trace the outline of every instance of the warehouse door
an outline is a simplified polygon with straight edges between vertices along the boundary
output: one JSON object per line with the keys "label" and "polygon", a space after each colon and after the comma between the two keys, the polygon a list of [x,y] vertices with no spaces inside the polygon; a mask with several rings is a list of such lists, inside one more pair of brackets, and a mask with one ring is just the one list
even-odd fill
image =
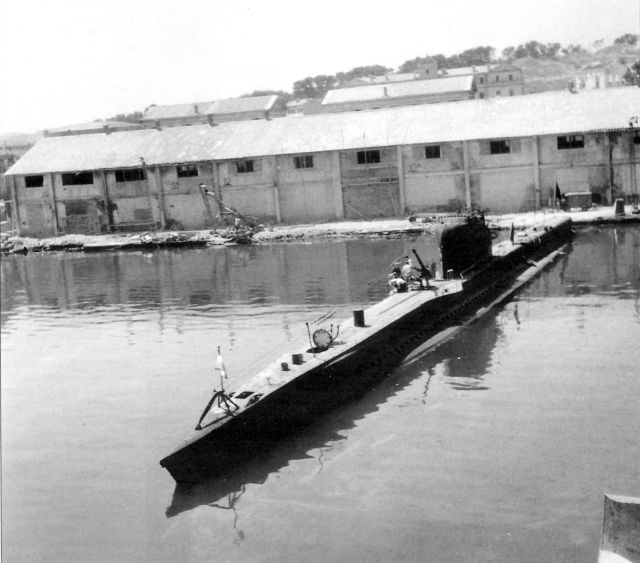
{"label": "warehouse door", "polygon": [[21,218],[22,234],[29,236],[51,236],[54,232],[52,212],[49,202],[31,201],[27,201],[24,206]]}
{"label": "warehouse door", "polygon": [[371,219],[404,216],[404,211],[401,207],[398,169],[396,151],[391,149],[369,149],[371,150],[349,151],[341,154],[341,178],[345,219]]}
{"label": "warehouse door", "polygon": [[64,225],[61,225],[63,231],[68,234],[98,234],[101,232],[100,223],[96,202],[92,200],[78,200],[74,201],[69,201],[65,202],[66,216],[64,220]]}
{"label": "warehouse door", "polygon": [[397,217],[402,216],[400,201],[399,183],[396,177],[396,181],[380,181],[354,184],[343,182],[343,198],[345,210],[345,219],[367,219]]}

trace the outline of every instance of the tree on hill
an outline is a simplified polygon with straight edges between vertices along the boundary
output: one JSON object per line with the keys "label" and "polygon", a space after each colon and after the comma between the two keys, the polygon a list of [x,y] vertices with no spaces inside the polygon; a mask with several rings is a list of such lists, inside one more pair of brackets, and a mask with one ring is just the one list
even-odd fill
{"label": "tree on hill", "polygon": [[621,36],[614,40],[614,45],[628,43],[626,44],[634,45],[638,44],[639,39],[639,35],[627,33]]}
{"label": "tree on hill", "polygon": [[281,97],[285,102],[289,102],[292,98],[292,94],[288,92],[280,90],[255,90],[255,91],[241,95],[240,98],[265,96],[272,95],[277,95]]}
{"label": "tree on hill", "polygon": [[626,83],[632,85],[636,85],[640,86],[640,59],[628,68],[630,69],[625,73],[623,78]]}
{"label": "tree on hill", "polygon": [[494,59],[495,48],[489,46],[482,46],[470,49],[464,51],[457,56],[459,60],[460,67],[490,64]]}
{"label": "tree on hill", "polygon": [[502,53],[503,58],[509,62],[521,58],[530,57],[536,59],[553,59],[557,57],[562,47],[560,43],[548,43],[544,44],[537,41],[533,40],[516,47],[508,47],[503,50]]}
{"label": "tree on hill", "polygon": [[340,72],[336,73],[336,78],[339,83],[342,84],[356,78],[375,76],[382,76],[393,71],[393,69],[380,65],[372,65],[366,66],[356,67],[346,72]]}
{"label": "tree on hill", "polygon": [[423,57],[418,57],[405,61],[398,69],[398,73],[408,73],[417,71],[420,63],[426,62],[429,59],[437,60],[439,68],[458,68],[470,66],[477,66],[491,63],[493,60],[495,49],[489,46],[482,46],[466,50],[459,54],[452,55],[451,57],[447,57],[441,54]]}
{"label": "tree on hill", "polygon": [[374,76],[382,76],[394,70],[381,65],[370,65],[366,66],[357,67],[345,72],[339,72],[334,75],[318,75],[314,77],[310,77],[294,82],[293,87],[293,93],[290,97],[297,100],[309,98],[316,99],[323,98],[328,91],[337,87],[337,86],[355,78]]}
{"label": "tree on hill", "polygon": [[294,82],[293,87],[293,98],[297,100],[308,98],[320,98],[324,97],[326,93],[337,85],[337,80],[336,76],[330,75],[318,75],[314,77],[310,77]]}
{"label": "tree on hill", "polygon": [[508,47],[506,47],[502,52],[502,57],[505,61],[510,63],[511,62],[516,58],[515,55],[516,48],[512,46]]}
{"label": "tree on hill", "polygon": [[562,48],[562,47],[560,43],[554,42],[556,43],[547,43],[546,46],[546,57],[556,59]]}
{"label": "tree on hill", "polygon": [[[407,73],[416,72],[420,63],[426,62],[428,58],[437,58],[435,57],[417,57],[413,59],[405,61],[398,69],[398,73]],[[440,57],[444,58],[443,56]]]}
{"label": "tree on hill", "polygon": [[583,54],[587,52],[581,45],[575,45],[571,44],[561,49],[562,53],[566,55],[570,55]]}
{"label": "tree on hill", "polygon": [[[104,121],[117,121],[121,122],[138,123],[139,124],[144,112],[136,111],[135,112],[124,114],[117,114],[116,116],[105,119]],[[97,119],[93,121],[103,121],[102,119]]]}

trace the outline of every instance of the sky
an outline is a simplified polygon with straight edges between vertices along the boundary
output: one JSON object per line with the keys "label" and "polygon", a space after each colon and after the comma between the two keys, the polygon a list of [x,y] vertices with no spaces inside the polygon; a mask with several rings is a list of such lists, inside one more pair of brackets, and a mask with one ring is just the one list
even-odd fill
{"label": "sky", "polygon": [[0,133],[15,132],[27,133],[113,117],[118,114],[144,110],[150,105],[213,101],[265,89],[292,91],[293,83],[306,77],[347,71],[355,67],[378,64],[396,69],[408,59],[441,53],[449,56],[477,46],[493,46],[499,54],[506,46],[516,46],[531,40],[590,46],[601,38],[607,46],[624,33],[640,33],[640,0],[395,0],[388,2],[345,0],[296,1],[292,0],[0,0]]}

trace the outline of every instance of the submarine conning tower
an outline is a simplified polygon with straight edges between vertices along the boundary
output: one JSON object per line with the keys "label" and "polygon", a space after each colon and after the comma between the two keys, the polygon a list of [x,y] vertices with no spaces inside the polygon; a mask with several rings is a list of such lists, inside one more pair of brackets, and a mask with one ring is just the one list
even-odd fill
{"label": "submarine conning tower", "polygon": [[457,277],[464,271],[491,259],[492,255],[492,239],[491,232],[482,215],[468,215],[463,217],[447,218],[438,223],[437,234],[441,257],[442,274],[444,278],[452,276]]}

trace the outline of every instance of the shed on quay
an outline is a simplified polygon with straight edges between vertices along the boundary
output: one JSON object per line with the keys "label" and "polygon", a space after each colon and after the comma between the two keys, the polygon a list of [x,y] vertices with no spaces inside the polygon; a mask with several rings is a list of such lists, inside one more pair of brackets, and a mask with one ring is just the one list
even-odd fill
{"label": "shed on quay", "polygon": [[421,212],[451,212],[475,208],[497,213],[529,211],[553,205],[556,184],[562,192],[589,191],[595,203],[611,204],[615,198],[637,198],[640,89],[633,87],[572,93],[568,91],[289,118],[209,124],[42,139],[6,173],[11,189],[17,226],[21,236],[46,236],[74,232],[89,233],[156,228],[198,229],[213,226],[204,204],[200,183],[217,192],[226,204],[259,218],[264,223],[291,223],[400,217]]}

